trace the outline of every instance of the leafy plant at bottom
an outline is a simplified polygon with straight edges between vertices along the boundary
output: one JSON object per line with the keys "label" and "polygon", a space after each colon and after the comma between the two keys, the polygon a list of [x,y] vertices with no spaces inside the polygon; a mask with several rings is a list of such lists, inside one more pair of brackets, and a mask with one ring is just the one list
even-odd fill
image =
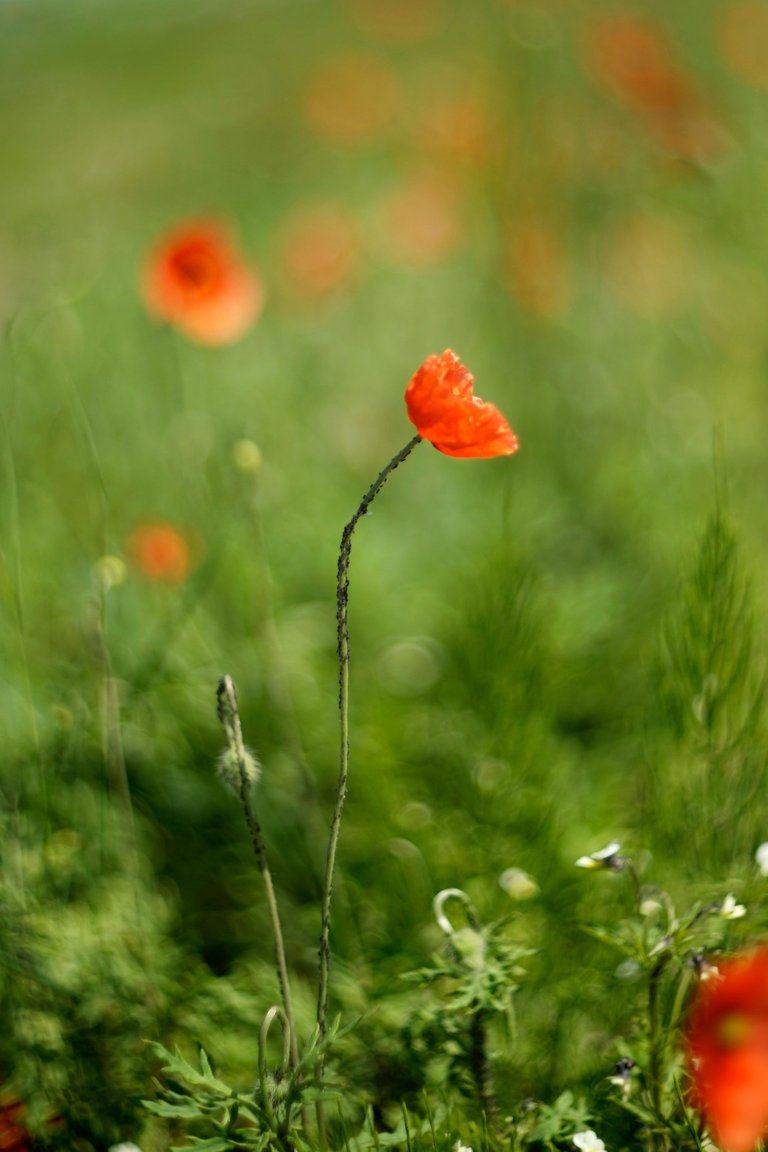
{"label": "leafy plant at bottom", "polygon": [[[271,1008],[265,1017],[260,1036],[260,1068],[254,1089],[243,1091],[232,1087],[216,1075],[207,1053],[201,1048],[198,1070],[177,1049],[171,1052],[158,1043],[152,1046],[163,1063],[164,1082],[158,1082],[160,1098],[144,1104],[155,1115],[181,1124],[185,1128],[199,1126],[203,1135],[190,1134],[190,1143],[178,1147],[177,1152],[225,1152],[231,1149],[273,1150],[277,1152],[308,1152],[311,1148],[302,1115],[303,1108],[309,1103],[334,1100],[336,1095],[328,1085],[320,1091],[313,1087],[314,1071],[322,1049],[318,1043],[310,1045],[297,1067],[292,1067],[286,1031],[282,1065],[275,1073],[268,1068],[265,1054],[267,1033],[272,1020],[279,1016],[285,1026],[281,1009]],[[323,1047],[338,1036],[334,1028]]]}
{"label": "leafy plant at bottom", "polygon": [[[448,938],[445,951],[435,956],[431,964],[406,975],[405,979],[420,987],[439,987],[440,999],[428,1004],[422,1011],[422,1025],[432,1033],[447,1059],[447,1074],[465,1093],[477,1097],[489,1124],[497,1125],[498,1111],[489,1047],[488,1028],[493,1019],[503,1017],[512,1030],[512,997],[523,974],[520,962],[531,951],[511,942],[505,934],[506,919],[482,927],[468,896],[459,889],[446,889],[434,899],[436,919]],[[456,929],[445,914],[444,905],[449,898],[463,904],[467,925]]]}

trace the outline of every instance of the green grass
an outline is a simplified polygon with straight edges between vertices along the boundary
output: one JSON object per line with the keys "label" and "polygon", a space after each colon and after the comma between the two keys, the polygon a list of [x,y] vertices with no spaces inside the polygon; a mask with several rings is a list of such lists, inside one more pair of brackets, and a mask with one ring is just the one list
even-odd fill
{"label": "green grass", "polygon": [[[584,28],[605,7],[445,3],[435,35],[417,45],[381,46],[364,33],[345,4],[298,3],[9,3],[0,8],[1,239],[0,709],[5,898],[24,937],[31,900],[42,919],[41,956],[54,956],[59,923],[92,913],[101,943],[133,934],[108,922],[105,890],[130,921],[130,886],[155,895],[137,965],[113,995],[141,1001],[125,1081],[101,1064],[109,1100],[125,1095],[133,1107],[95,1125],[87,1093],[103,1094],[87,1057],[102,972],[95,960],[44,1011],[67,1022],[66,1042],[48,1047],[21,1020],[0,1043],[0,1075],[68,1115],[70,1147],[102,1149],[130,1128],[153,1061],[138,1038],[203,1042],[231,1081],[253,1076],[255,1022],[276,996],[268,921],[241,814],[213,774],[222,739],[214,713],[217,677],[228,671],[238,687],[246,739],[264,763],[257,803],[277,882],[304,1035],[311,1031],[322,868],[337,765],[334,581],[339,535],[373,477],[411,435],[401,393],[425,355],[453,346],[520,435],[520,455],[487,463],[451,460],[424,444],[392,479],[357,532],[351,575],[352,762],[333,929],[332,1010],[359,1022],[340,1061],[358,1100],[373,1100],[378,1123],[419,1096],[423,1066],[402,1058],[413,1002],[401,978],[440,944],[430,902],[440,887],[464,887],[486,923],[511,911],[496,878],[510,865],[534,874],[542,891],[513,918],[513,940],[536,951],[518,1001],[515,1043],[498,1043],[502,1107],[588,1087],[610,1073],[628,1002],[614,979],[615,959],[580,927],[617,918],[632,900],[614,877],[583,877],[572,861],[616,838],[674,893],[722,895],[752,881],[754,847],[768,835],[763,796],[766,733],[761,708],[768,570],[764,515],[766,237],[762,209],[768,190],[765,98],[729,73],[717,50],[715,4],[685,3],[658,17],[729,133],[730,147],[704,167],[678,162],[585,69]],[[147,249],[165,228],[202,212],[231,221],[270,293],[262,321],[234,348],[200,349],[144,315],[136,284]],[[119,696],[119,732],[137,825],[139,857],[133,858],[103,727],[104,666],[95,564],[103,554],[123,555],[135,524],[153,518],[174,522],[196,541],[198,563],[181,587],[151,586],[134,570],[105,597],[104,638]],[[344,148],[313,137],[302,109],[313,68],[344,52],[368,52],[393,70],[402,96],[392,123],[375,140]],[[285,284],[280,234],[297,207],[330,198],[353,217],[361,239],[357,275],[334,298],[302,304]],[[398,266],[381,222],[381,200],[410,172],[459,169],[460,238],[445,258],[419,268]],[[561,240],[569,285],[567,304],[554,318],[531,315],[507,287],[508,230],[533,217]],[[485,95],[491,143],[481,162],[450,161],[422,135],[425,97],[448,65]],[[258,443],[264,464],[255,476],[237,471],[232,449],[242,437]],[[652,221],[650,268],[625,236],[636,218]],[[149,955],[161,976],[155,1008],[133,982]],[[36,997],[7,961],[6,1004]],[[703,721],[700,696],[715,674],[724,692]],[[543,46],[526,48],[525,18],[548,31]],[[76,1084],[36,1083],[35,1060]],[[99,951],[72,927],[66,948]],[[63,863],[55,852],[66,829],[76,847]],[[8,927],[3,957],[25,952]],[[674,284],[653,294],[653,268]]]}

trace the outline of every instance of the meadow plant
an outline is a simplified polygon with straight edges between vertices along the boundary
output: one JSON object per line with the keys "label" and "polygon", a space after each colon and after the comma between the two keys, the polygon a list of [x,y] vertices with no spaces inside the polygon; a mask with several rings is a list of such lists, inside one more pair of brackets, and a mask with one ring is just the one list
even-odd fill
{"label": "meadow plant", "polygon": [[[314,1034],[300,1038],[293,1006],[285,945],[263,834],[253,806],[259,763],[244,743],[234,683],[225,675],[218,686],[218,711],[228,745],[219,762],[220,775],[240,799],[265,888],[272,927],[281,1004],[268,1008],[259,1032],[256,1089],[244,1092],[222,1081],[204,1051],[196,1067],[178,1050],[154,1049],[165,1064],[163,1098],[147,1106],[157,1115],[192,1128],[190,1148],[219,1152],[241,1147],[308,1150],[316,1147],[465,1149],[470,1138],[485,1149],[578,1149],[582,1152],[604,1152],[614,1146],[658,1152],[704,1149],[708,1130],[726,1152],[750,1152],[768,1122],[768,1037],[763,1022],[767,987],[763,950],[727,960],[740,947],[746,908],[730,890],[678,912],[671,893],[644,882],[645,856],[638,865],[615,841],[574,861],[580,869],[626,883],[631,909],[613,925],[590,923],[587,932],[622,955],[615,978],[629,993],[631,1023],[620,1036],[601,1091],[592,1104],[566,1089],[552,1103],[527,1097],[509,1110],[500,1105],[494,1065],[500,1039],[510,1045],[518,1033],[512,1001],[535,949],[523,944],[509,917],[483,926],[469,894],[457,887],[442,889],[434,899],[435,920],[447,943],[429,964],[405,975],[405,984],[419,992],[417,1005],[411,1005],[407,1044],[433,1071],[424,1075],[419,1108],[383,1119],[363,1103],[350,1111],[344,1085],[324,1073],[342,1038],[338,1021],[328,1024],[332,897],[338,844],[349,778],[349,568],[354,530],[392,474],[424,438],[447,455],[479,458],[516,452],[517,438],[497,409],[473,396],[471,376],[450,350],[426,360],[406,388],[407,411],[418,432],[376,477],[343,531],[337,569],[337,642],[340,734],[339,769],[322,892],[318,990]],[[706,732],[699,751],[708,772],[721,761],[717,733],[723,731],[740,780],[761,693],[749,673],[748,618],[731,536],[718,516],[705,534],[699,566],[679,622],[670,624],[664,634],[666,669],[659,691],[680,734],[691,724],[681,704],[701,684],[703,697],[693,695],[693,716]],[[499,882],[513,899],[538,897],[539,884],[520,868],[508,868]],[[270,1032],[276,1023],[282,1031],[282,1054],[274,1071],[269,1064]],[[602,1134],[610,1130],[618,1144],[606,1144]]]}

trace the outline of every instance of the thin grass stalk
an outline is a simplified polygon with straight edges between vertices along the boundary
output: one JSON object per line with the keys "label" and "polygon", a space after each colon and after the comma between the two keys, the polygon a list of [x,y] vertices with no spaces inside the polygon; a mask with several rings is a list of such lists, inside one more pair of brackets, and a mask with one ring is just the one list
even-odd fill
{"label": "thin grass stalk", "polygon": [[[366,493],[342,533],[337,572],[337,650],[339,669],[339,705],[340,729],[339,771],[334,809],[331,823],[322,896],[317,1021],[320,1042],[324,1041],[327,1030],[328,986],[330,962],[330,934],[331,908],[337,849],[341,822],[347,790],[349,759],[349,644],[348,621],[349,567],[353,533],[358,522],[367,512],[372,502],[394,470],[406,459],[421,440],[417,434],[389,462],[379,474]],[[319,1070],[322,1076],[322,1062]]]}
{"label": "thin grass stalk", "polygon": [[225,675],[220,679],[217,692],[218,715],[226,736],[230,751],[236,759],[240,778],[240,797],[258,866],[263,879],[272,926],[277,973],[289,1038],[291,1065],[295,1071],[300,1063],[283,935],[276,896],[267,859],[266,847],[258,820],[252,806],[244,743],[235,686],[231,676]]}

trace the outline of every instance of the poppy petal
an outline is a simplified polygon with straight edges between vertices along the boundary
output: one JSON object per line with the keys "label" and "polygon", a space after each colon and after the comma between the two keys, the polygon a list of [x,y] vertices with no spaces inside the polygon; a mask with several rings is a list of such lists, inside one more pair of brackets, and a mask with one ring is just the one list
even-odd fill
{"label": "poppy petal", "polygon": [[518,447],[517,438],[506,420],[496,406],[473,395],[473,376],[452,350],[447,349],[440,355],[430,355],[414,375],[407,387],[405,397],[409,417],[420,435],[445,455],[467,458],[487,458],[514,453]]}

